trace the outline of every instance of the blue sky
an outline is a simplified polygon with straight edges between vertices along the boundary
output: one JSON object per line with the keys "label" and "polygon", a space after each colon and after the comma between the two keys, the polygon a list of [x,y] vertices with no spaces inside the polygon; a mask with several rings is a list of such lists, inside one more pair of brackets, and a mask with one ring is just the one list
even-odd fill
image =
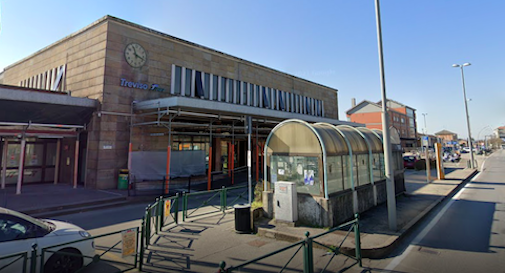
{"label": "blue sky", "polygon": [[[339,119],[346,120],[345,112],[351,107],[351,98],[356,98],[358,103],[363,100],[379,101],[381,97],[374,0],[334,1],[230,1],[190,1],[134,0],[112,1],[0,0],[1,20],[0,45],[0,70],[108,14],[263,65],[316,82],[339,90]],[[416,108],[418,129],[421,133],[425,124],[421,113],[426,113],[427,132],[432,133],[445,129],[455,132],[462,138],[467,136],[465,113],[460,70],[452,67],[452,64],[470,62],[471,66],[465,68],[465,79],[473,138],[482,138],[492,132],[491,128],[505,125],[505,1],[430,0],[418,1],[396,0],[381,0],[381,9],[387,97]]]}

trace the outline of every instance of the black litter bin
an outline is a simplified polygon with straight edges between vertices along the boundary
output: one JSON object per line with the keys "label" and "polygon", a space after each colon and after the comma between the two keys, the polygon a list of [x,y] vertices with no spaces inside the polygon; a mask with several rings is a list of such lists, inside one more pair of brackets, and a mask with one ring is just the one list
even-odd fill
{"label": "black litter bin", "polygon": [[235,219],[235,229],[237,233],[250,233],[252,232],[251,227],[251,214],[250,210],[251,206],[249,205],[235,205],[234,207]]}

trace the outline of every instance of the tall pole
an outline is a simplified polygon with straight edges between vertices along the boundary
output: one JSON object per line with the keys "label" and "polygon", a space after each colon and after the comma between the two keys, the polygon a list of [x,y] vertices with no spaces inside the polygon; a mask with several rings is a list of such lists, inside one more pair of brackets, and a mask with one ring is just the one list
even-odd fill
{"label": "tall pole", "polygon": [[252,188],[251,163],[252,160],[251,155],[251,145],[252,123],[252,117],[247,115],[246,120],[246,127],[247,131],[246,131],[248,138],[247,162],[248,174],[248,204],[251,205],[252,201]]}
{"label": "tall pole", "polygon": [[387,196],[388,218],[389,226],[390,230],[396,231],[397,227],[396,210],[395,190],[394,183],[394,177],[392,173],[392,156],[388,114],[387,109],[387,101],[385,84],[384,67],[383,54],[382,39],[380,13],[380,5],[379,0],[375,0],[378,44],[380,68],[380,73],[382,96],[382,117],[383,139],[383,143],[385,166],[386,186]]}
{"label": "tall pole", "polygon": [[429,149],[428,151],[429,145],[429,138],[427,132],[426,117],[427,113],[422,113],[422,114],[424,118],[424,129],[423,131],[425,132],[426,146],[423,145],[425,154],[426,172],[426,182],[429,183],[430,183],[430,174],[431,170],[430,168]]}
{"label": "tall pole", "polygon": [[461,65],[456,64],[452,66],[455,67],[460,67],[461,71],[462,83],[463,91],[466,116],[467,125],[468,135],[469,140],[468,140],[470,151],[470,157],[471,162],[470,166],[473,170],[475,168],[474,159],[473,146],[471,134],[470,122],[468,110],[468,105],[466,95],[465,83],[464,76],[464,71],[463,67],[471,65],[470,63],[465,63]]}
{"label": "tall pole", "polygon": [[427,113],[422,113],[424,120],[424,132],[426,136],[428,135],[427,131],[426,118]]}

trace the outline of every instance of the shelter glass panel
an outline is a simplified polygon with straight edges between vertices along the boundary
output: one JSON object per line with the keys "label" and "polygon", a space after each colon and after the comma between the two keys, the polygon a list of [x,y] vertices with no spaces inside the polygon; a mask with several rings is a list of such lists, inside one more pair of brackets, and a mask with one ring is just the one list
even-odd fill
{"label": "shelter glass panel", "polygon": [[359,185],[363,185],[371,183],[370,179],[369,162],[369,155],[367,154],[360,154],[362,155],[357,155],[358,167],[358,173]]}
{"label": "shelter glass panel", "polygon": [[328,194],[330,194],[341,191],[344,189],[344,184],[342,164],[342,156],[329,156],[331,157],[327,157],[327,169],[328,173],[327,176],[328,190]]}
{"label": "shelter glass panel", "polygon": [[373,176],[374,182],[378,182],[378,181],[382,180],[383,175],[382,173],[382,169],[380,155],[379,153],[374,153],[373,156],[373,162],[372,160],[373,166]]}
{"label": "shelter glass panel", "polygon": [[344,189],[352,189],[352,179],[350,167],[350,156],[342,156],[343,179],[344,179]]}
{"label": "shelter glass panel", "polygon": [[278,181],[287,181],[296,183],[298,193],[304,193],[318,196],[322,194],[319,176],[320,173],[319,168],[319,157],[293,156],[277,156],[273,155],[271,159],[271,182],[274,183]]}

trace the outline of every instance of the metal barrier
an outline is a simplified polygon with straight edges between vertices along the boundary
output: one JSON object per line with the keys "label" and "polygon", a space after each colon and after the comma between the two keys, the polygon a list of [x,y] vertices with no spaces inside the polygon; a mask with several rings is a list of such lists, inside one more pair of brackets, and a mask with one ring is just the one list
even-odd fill
{"label": "metal barrier", "polygon": [[[217,190],[214,190],[202,192],[190,193],[189,194],[183,193],[182,215],[183,221],[191,217],[195,217],[217,212],[223,211],[221,203],[223,198],[222,197],[223,192],[222,188]],[[190,198],[194,198],[200,196],[206,196],[211,195],[195,208],[189,208],[188,204]],[[213,210],[207,210],[201,213],[197,214],[195,213],[201,208],[209,205],[215,209]],[[216,196],[220,196],[220,201],[215,201],[217,200]]]}
{"label": "metal barrier", "polygon": [[[25,273],[27,272],[28,252],[29,251],[25,252],[22,252],[3,257],[0,257],[0,271],[1,273],[4,269],[9,271],[10,272],[15,272],[12,270],[19,270],[19,262],[23,264],[21,266],[22,270],[21,273]],[[6,264],[3,264],[4,261],[6,261]],[[32,259],[31,259],[31,261],[37,261]],[[33,266],[30,267],[33,268]]]}
{"label": "metal barrier", "polygon": [[[82,239],[62,244],[60,244],[42,248],[40,258],[40,273],[44,272],[45,255],[57,253],[71,257],[79,257],[85,259],[89,259],[90,263],[75,272],[80,272],[92,265],[101,262],[101,261],[117,265],[123,266],[123,269],[119,269],[115,272],[125,272],[137,268],[140,254],[138,251],[139,233],[139,227],[134,227],[136,228],[127,229]],[[100,252],[100,254],[96,254],[93,256],[88,256],[72,252],[61,250],[62,247],[73,244],[89,241],[90,240],[95,240],[95,252]],[[114,236],[120,235],[120,239],[102,239],[100,243],[97,243],[96,239]],[[132,259],[127,257],[133,257],[133,260],[129,262],[125,259]],[[110,257],[110,259],[103,258],[106,256]],[[56,247],[60,250],[55,250]]]}
{"label": "metal barrier", "polygon": [[[221,260],[218,272],[231,272],[239,270],[249,265],[272,256],[296,247],[298,247],[294,254],[291,257],[285,264],[279,272],[283,272],[303,247],[303,273],[314,273],[314,265],[313,248],[315,244],[327,249],[332,253],[332,256],[321,272],[325,272],[329,264],[330,264],[334,257],[340,254],[357,261],[350,266],[357,264],[362,268],[361,253],[361,246],[358,214],[356,214],[355,219],[325,232],[311,237],[309,232],[304,233],[306,237],[305,239],[270,253],[266,254],[254,259],[245,262],[236,266],[231,266],[226,269],[226,262]],[[349,226],[347,234],[338,247],[334,246],[327,246],[314,240],[328,234]],[[341,251],[341,247],[352,230],[355,234],[355,256],[352,256]]]}

